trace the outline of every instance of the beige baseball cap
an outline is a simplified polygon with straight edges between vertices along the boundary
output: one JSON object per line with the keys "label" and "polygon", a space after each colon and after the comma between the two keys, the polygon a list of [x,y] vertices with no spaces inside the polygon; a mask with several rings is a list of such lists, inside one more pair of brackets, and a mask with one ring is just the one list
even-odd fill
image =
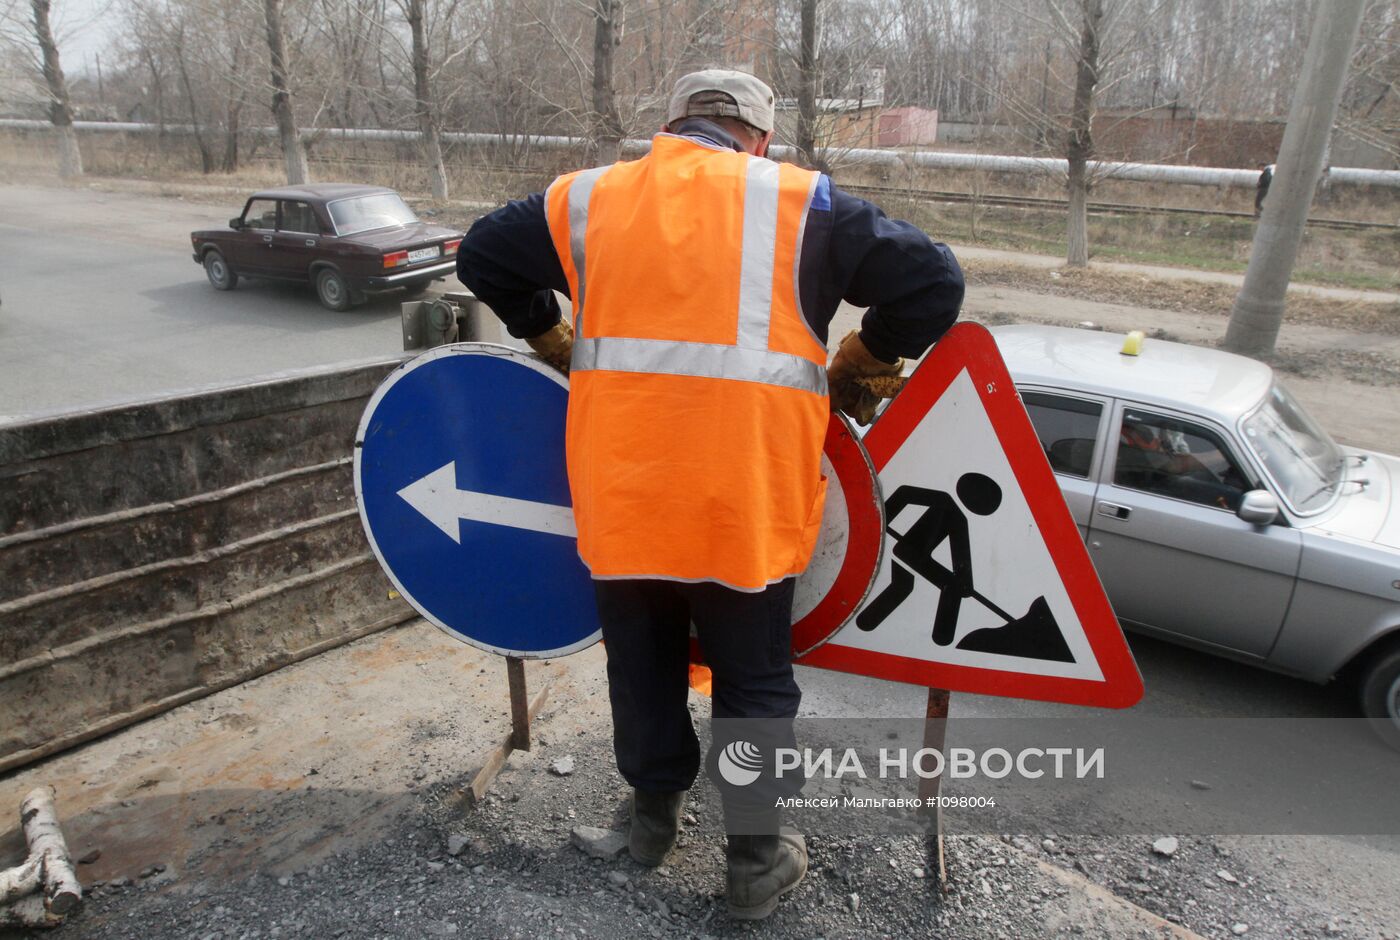
{"label": "beige baseball cap", "polygon": [[[737,118],[764,132],[774,130],[775,95],[768,85],[753,75],[742,71],[722,69],[708,69],[685,75],[677,81],[670,100],[667,123],[671,123],[689,116],[727,116]],[[707,100],[704,95],[699,101],[692,102],[691,98],[705,92],[719,92],[731,99]]]}

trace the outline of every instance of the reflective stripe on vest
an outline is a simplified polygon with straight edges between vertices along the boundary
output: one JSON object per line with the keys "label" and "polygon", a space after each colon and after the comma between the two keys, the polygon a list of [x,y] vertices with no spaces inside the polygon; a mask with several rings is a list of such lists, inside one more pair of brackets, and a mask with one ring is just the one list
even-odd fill
{"label": "reflective stripe on vest", "polygon": [[[613,337],[584,338],[588,206],[595,184],[611,167],[596,168],[576,173],[568,192],[569,245],[577,276],[577,295],[575,302],[575,341],[570,368],[571,372],[602,370],[691,376],[762,383],[823,395],[828,393],[825,367],[802,356],[769,350],[773,311],[772,303],[780,189],[778,164],[762,158],[748,160],[743,218],[737,328],[734,345]],[[814,175],[812,187],[820,178]]]}
{"label": "reflective stripe on vest", "polygon": [[575,176],[568,195],[568,217],[570,232],[570,247],[577,274],[578,296],[574,302],[578,318],[575,324],[576,333],[581,330],[581,319],[584,301],[585,279],[585,235],[587,226],[588,208],[593,188],[599,178],[612,167],[604,166],[581,171]]}

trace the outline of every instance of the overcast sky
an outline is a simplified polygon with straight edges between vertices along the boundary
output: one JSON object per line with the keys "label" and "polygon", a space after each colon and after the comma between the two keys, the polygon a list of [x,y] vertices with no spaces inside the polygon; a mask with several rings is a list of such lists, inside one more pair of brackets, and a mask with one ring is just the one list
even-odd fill
{"label": "overcast sky", "polygon": [[96,56],[100,54],[104,60],[103,67],[108,68],[113,64],[109,52],[117,34],[119,19],[116,0],[53,0],[54,26],[59,38],[60,53],[65,73],[76,76],[93,69]]}

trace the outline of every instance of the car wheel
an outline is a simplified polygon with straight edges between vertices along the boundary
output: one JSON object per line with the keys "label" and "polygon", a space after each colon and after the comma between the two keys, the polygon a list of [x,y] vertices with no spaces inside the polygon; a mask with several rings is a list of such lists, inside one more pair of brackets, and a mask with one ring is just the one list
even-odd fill
{"label": "car wheel", "polygon": [[1392,747],[1400,750],[1400,649],[1393,648],[1375,656],[1367,665],[1360,682],[1361,703],[1363,712],[1375,731]]}
{"label": "car wheel", "polygon": [[230,268],[222,254],[217,249],[211,249],[203,256],[203,265],[210,283],[217,290],[231,290],[237,285],[238,275]]}
{"label": "car wheel", "polygon": [[351,289],[340,273],[330,268],[323,268],[316,275],[315,284],[318,297],[323,306],[336,311],[343,311],[350,308],[354,299]]}

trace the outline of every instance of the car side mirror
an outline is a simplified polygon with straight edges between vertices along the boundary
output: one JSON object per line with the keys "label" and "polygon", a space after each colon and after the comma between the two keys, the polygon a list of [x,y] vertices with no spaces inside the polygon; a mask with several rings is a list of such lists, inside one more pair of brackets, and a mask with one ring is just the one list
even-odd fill
{"label": "car side mirror", "polygon": [[229,228],[236,230],[240,230],[244,227],[244,223],[242,217],[236,217],[229,220]]}
{"label": "car side mirror", "polygon": [[1272,524],[1279,517],[1280,507],[1277,499],[1271,492],[1262,489],[1250,491],[1244,494],[1237,512],[1238,517],[1244,521],[1256,525],[1264,526]]}

